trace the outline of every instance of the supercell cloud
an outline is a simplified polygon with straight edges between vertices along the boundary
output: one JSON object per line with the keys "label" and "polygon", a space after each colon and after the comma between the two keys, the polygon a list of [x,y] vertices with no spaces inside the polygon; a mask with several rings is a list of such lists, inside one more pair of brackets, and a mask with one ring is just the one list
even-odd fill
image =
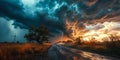
{"label": "supercell cloud", "polygon": [[[40,24],[44,24],[49,28],[52,33],[60,33],[60,31],[64,31],[64,24],[66,19],[69,20],[73,21],[74,20],[84,21],[99,20],[99,18],[101,18],[105,16],[108,16],[105,18],[111,18],[118,17],[119,19],[120,13],[120,1],[118,0],[0,0],[0,35],[1,41],[6,41],[13,40],[13,35],[16,34],[18,38],[18,40],[22,41],[25,39],[23,38],[24,34],[22,33],[26,33],[28,28],[31,26],[39,26]],[[97,29],[100,28],[104,27],[103,26],[97,27],[97,25],[96,24]],[[113,21],[115,20],[110,20]]]}

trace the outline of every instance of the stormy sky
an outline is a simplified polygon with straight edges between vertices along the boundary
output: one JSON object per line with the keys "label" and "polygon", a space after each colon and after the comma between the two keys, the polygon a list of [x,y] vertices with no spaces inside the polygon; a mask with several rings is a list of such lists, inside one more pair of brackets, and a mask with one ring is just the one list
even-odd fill
{"label": "stormy sky", "polygon": [[[27,29],[32,26],[40,26],[38,25],[43,24],[48,27],[51,32],[55,34],[58,34],[64,31],[64,24],[66,19],[69,20],[78,20],[80,21],[97,20],[105,16],[107,16],[107,18],[111,18],[118,17],[117,20],[118,21],[120,21],[120,0],[0,0],[0,42],[7,41],[14,41],[14,37],[16,34],[16,40],[21,41],[25,41],[24,37],[23,37],[25,33],[27,33],[28,30]],[[114,21],[113,19],[112,21]]]}

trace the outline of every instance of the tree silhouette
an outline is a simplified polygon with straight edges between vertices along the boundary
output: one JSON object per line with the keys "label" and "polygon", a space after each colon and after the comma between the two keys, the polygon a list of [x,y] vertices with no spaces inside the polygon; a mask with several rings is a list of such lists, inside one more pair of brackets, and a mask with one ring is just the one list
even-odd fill
{"label": "tree silhouette", "polygon": [[79,37],[75,39],[75,44],[77,45],[81,45],[81,37]]}
{"label": "tree silhouette", "polygon": [[48,41],[49,35],[50,37],[50,32],[46,26],[42,25],[38,26],[40,27],[31,27],[29,30],[28,35],[27,33],[24,37],[29,41],[35,41],[42,44],[43,42]]}

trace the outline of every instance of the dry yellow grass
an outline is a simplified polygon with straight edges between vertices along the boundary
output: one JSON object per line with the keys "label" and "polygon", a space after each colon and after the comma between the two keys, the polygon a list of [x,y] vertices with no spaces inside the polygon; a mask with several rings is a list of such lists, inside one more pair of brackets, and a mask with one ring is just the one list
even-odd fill
{"label": "dry yellow grass", "polygon": [[41,54],[45,52],[50,48],[51,44],[42,44],[28,43],[21,44],[13,43],[15,44],[9,43],[2,43],[4,44],[0,44],[0,60],[37,60],[37,58],[39,58]]}

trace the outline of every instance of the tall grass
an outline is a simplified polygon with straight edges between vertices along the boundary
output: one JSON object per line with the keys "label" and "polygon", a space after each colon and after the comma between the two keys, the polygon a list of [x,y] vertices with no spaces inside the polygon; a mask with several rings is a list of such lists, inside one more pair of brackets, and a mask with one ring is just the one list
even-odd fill
{"label": "tall grass", "polygon": [[46,45],[45,43],[45,45],[30,43],[21,44],[13,43],[15,44],[10,43],[12,44],[6,43],[4,44],[0,44],[0,60],[39,60],[37,59],[41,60],[39,59],[43,58],[43,55],[48,49],[51,45]]}
{"label": "tall grass", "polygon": [[[82,44],[78,46],[72,46],[72,47],[80,49],[87,51],[98,53],[102,54],[116,57],[120,57],[120,36],[114,35],[110,35],[109,38],[109,40],[105,40],[104,42],[97,42],[93,40],[91,40],[87,42],[82,42]],[[107,39],[106,37],[105,39]]]}

